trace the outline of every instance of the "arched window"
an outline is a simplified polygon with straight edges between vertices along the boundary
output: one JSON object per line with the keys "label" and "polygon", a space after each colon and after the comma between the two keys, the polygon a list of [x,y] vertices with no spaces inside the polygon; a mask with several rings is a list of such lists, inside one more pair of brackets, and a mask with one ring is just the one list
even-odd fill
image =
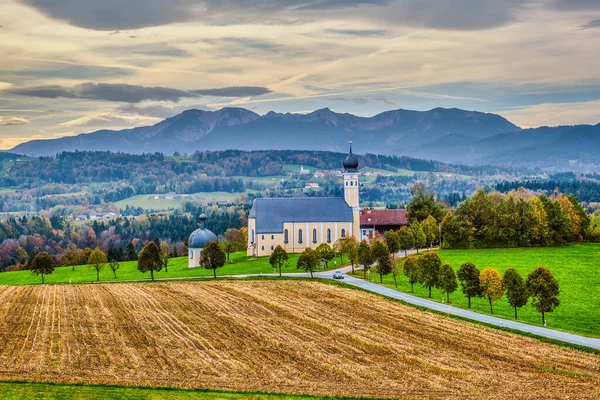
{"label": "arched window", "polygon": [[352,181],[350,181],[350,186],[353,186],[354,182]]}
{"label": "arched window", "polygon": [[263,235],[261,235],[261,239],[264,240],[265,238],[265,236]]}
{"label": "arched window", "polygon": [[298,243],[301,244],[303,243],[302,232],[302,231],[300,228],[298,231]]}
{"label": "arched window", "polygon": [[188,252],[190,253],[190,259],[193,259],[193,251]]}
{"label": "arched window", "polygon": [[271,246],[271,251],[275,250],[274,249],[274,247],[272,244]]}
{"label": "arched window", "polygon": [[274,235],[271,235],[271,240],[274,240]]}
{"label": "arched window", "polygon": [[317,242],[317,230],[315,229],[314,228],[312,233],[313,239],[313,244],[316,244]]}
{"label": "arched window", "polygon": [[327,229],[327,243],[331,243],[332,239],[331,241],[331,229]]}
{"label": "arched window", "polygon": [[285,229],[284,232],[284,243],[287,244],[289,243],[289,236],[288,229]]}
{"label": "arched window", "polygon": [[341,231],[341,237],[345,237],[346,235],[346,231],[347,230],[343,229]]}
{"label": "arched window", "polygon": [[255,233],[254,229],[252,229],[251,234],[251,244],[254,244],[255,240]]}

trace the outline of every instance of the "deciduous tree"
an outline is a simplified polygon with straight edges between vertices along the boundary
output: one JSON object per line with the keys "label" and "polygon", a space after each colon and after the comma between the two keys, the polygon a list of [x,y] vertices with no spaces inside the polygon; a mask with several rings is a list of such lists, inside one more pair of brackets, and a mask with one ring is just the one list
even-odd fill
{"label": "deciduous tree", "polygon": [[525,282],[515,268],[508,268],[505,272],[503,278],[503,284],[506,290],[506,295],[509,303],[514,309],[515,320],[518,319],[517,308],[523,307],[527,303],[529,295]]}
{"label": "deciduous tree", "polygon": [[457,278],[455,272],[450,264],[446,263],[441,266],[439,278],[439,288],[446,293],[447,297],[447,302],[450,303],[450,297],[449,299],[450,294],[454,292],[458,288]]}
{"label": "deciduous tree", "polygon": [[118,261],[114,260],[113,260],[109,262],[109,267],[113,273],[115,280],[117,277],[116,271],[120,268],[120,264]]}
{"label": "deciduous tree", "polygon": [[501,298],[504,294],[504,288],[502,282],[502,277],[499,272],[495,269],[491,267],[487,267],[481,272],[480,277],[480,282],[482,291],[482,295],[488,299],[490,306],[490,313],[493,314],[493,302]]}
{"label": "deciduous tree", "polygon": [[[324,242],[317,246],[315,250],[320,260],[324,260],[326,264],[327,268],[328,266],[328,262],[332,260],[335,256],[335,254],[333,250],[330,245],[325,242]],[[342,252],[343,248],[343,239],[340,243],[340,252]]]}
{"label": "deciduous tree", "polygon": [[419,249],[424,247],[426,244],[426,236],[419,222],[415,221],[415,222],[411,223],[410,228],[412,237],[414,238],[414,246],[416,249],[418,254]]}
{"label": "deciduous tree", "polygon": [[51,274],[54,270],[54,261],[50,255],[46,252],[41,252],[36,254],[31,263],[31,270],[34,275],[41,275],[42,279],[42,284],[44,284],[44,276]]}
{"label": "deciduous tree", "polygon": [[408,256],[407,251],[411,249],[415,246],[415,240],[412,234],[412,230],[410,230],[407,226],[403,226],[398,230],[398,234],[400,241],[400,248],[405,252],[405,256]]}
{"label": "deciduous tree", "polygon": [[480,281],[480,272],[472,262],[466,262],[461,265],[459,269],[457,274],[461,284],[463,293],[467,296],[468,300],[468,308],[471,308],[471,298],[476,297],[482,297],[482,291]]}
{"label": "deciduous tree", "polygon": [[357,250],[358,258],[358,262],[363,266],[364,278],[366,281],[366,274],[370,267],[374,262],[374,258],[371,251],[371,247],[369,245],[366,241],[362,241],[359,245]]}
{"label": "deciduous tree", "polygon": [[357,261],[358,255],[358,247],[359,245],[357,239],[353,236],[347,236],[341,239],[340,246],[341,252],[349,257],[351,262],[352,270],[353,275],[354,273],[354,265]]}
{"label": "deciduous tree", "polygon": [[222,243],[223,248],[227,255],[227,260],[230,261],[230,254],[233,252],[244,251],[247,243],[244,234],[241,229],[230,228],[225,232]]}
{"label": "deciduous tree", "polygon": [[99,274],[101,270],[105,267],[108,262],[107,258],[104,252],[98,248],[93,250],[88,259],[88,264],[96,271],[97,277],[97,281],[99,281]]}
{"label": "deciduous tree", "polygon": [[392,263],[390,259],[390,252],[385,242],[380,240],[375,240],[371,245],[371,253],[374,259],[377,264],[376,269],[380,277],[380,283],[382,283],[382,279],[384,275],[388,275],[391,271],[392,267]]}
{"label": "deciduous tree", "polygon": [[427,252],[418,258],[418,265],[419,269],[418,273],[419,283],[428,288],[428,297],[431,298],[431,289],[434,287],[439,287],[439,281],[440,271],[442,264],[440,257],[436,252]]}
{"label": "deciduous tree", "polygon": [[226,261],[226,254],[218,243],[217,241],[211,241],[205,245],[202,251],[202,254],[199,263],[202,266],[206,269],[212,269],[214,278],[216,278],[216,270],[224,265]]}
{"label": "deciduous tree", "polygon": [[424,233],[426,238],[425,242],[428,249],[432,246],[436,239],[438,235],[438,224],[436,220],[433,216],[429,215],[421,224]]}
{"label": "deciduous tree", "polygon": [[417,283],[419,280],[419,268],[417,258],[411,256],[406,258],[404,262],[403,270],[404,274],[408,279],[411,286],[411,292],[414,292],[414,283]]}
{"label": "deciduous tree", "polygon": [[387,232],[386,232],[384,236],[385,237],[385,241],[391,255],[395,258],[396,253],[397,253],[401,250],[401,246],[400,237],[398,233],[398,232],[391,230]]}
{"label": "deciduous tree", "polygon": [[559,284],[558,282],[550,270],[544,267],[536,267],[528,276],[526,282],[526,286],[532,298],[532,305],[535,306],[536,310],[542,314],[542,324],[545,325],[545,313],[553,311],[560,303],[558,296],[560,292]]}
{"label": "deciduous tree", "polygon": [[310,248],[306,248],[300,255],[297,262],[297,269],[301,269],[305,271],[310,272],[311,278],[313,278],[313,273],[316,269],[320,261],[320,259],[316,251]]}
{"label": "deciduous tree", "polygon": [[279,276],[282,277],[282,266],[287,262],[289,258],[288,254],[282,246],[277,245],[271,254],[269,260],[269,262],[274,269],[277,268],[279,269]]}
{"label": "deciduous tree", "polygon": [[163,264],[162,255],[160,250],[158,246],[153,242],[149,242],[140,252],[138,259],[138,270],[143,273],[150,271],[151,275],[151,279],[154,280],[154,271],[158,272],[163,268]]}

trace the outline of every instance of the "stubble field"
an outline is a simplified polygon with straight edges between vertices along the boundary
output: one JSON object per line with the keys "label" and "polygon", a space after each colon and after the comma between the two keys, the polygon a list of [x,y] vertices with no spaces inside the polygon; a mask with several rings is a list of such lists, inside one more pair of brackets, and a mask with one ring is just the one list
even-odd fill
{"label": "stubble field", "polygon": [[0,287],[0,379],[182,387],[334,395],[418,398],[559,398],[598,399],[600,392],[600,356],[567,349],[418,310],[367,293],[310,281],[217,281],[208,282]]}

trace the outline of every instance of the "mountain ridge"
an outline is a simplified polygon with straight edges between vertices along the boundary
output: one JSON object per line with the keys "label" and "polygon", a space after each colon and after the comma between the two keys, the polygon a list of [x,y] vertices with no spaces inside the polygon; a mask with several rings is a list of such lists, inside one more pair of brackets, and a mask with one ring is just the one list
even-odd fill
{"label": "mountain ridge", "polygon": [[316,150],[345,151],[347,142],[352,139],[358,152],[365,153],[418,157],[446,162],[457,162],[474,165],[489,164],[526,166],[571,167],[578,151],[584,151],[582,161],[587,164],[600,164],[600,157],[590,153],[590,149],[580,142],[600,143],[600,124],[522,129],[500,115],[452,108],[436,108],[426,111],[399,109],[385,111],[369,117],[358,116],[348,113],[337,113],[326,107],[306,114],[269,112],[261,116],[245,108],[227,107],[214,111],[190,109],[152,125],[119,130],[102,130],[62,138],[30,141],[14,147],[11,152],[37,156],[54,154],[64,151],[118,151],[137,154],[152,152],[171,154],[176,151],[184,153],[206,150],[240,149],[245,150]]}

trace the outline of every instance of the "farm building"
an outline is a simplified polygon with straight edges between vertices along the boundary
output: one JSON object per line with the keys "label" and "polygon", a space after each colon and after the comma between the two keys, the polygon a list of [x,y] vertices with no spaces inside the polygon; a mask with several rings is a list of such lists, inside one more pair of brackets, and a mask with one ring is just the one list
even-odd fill
{"label": "farm building", "polygon": [[382,235],[391,230],[398,230],[401,226],[408,225],[407,217],[408,211],[404,209],[394,210],[379,210],[367,209],[360,212],[360,226],[362,239],[369,241],[378,235]]}

